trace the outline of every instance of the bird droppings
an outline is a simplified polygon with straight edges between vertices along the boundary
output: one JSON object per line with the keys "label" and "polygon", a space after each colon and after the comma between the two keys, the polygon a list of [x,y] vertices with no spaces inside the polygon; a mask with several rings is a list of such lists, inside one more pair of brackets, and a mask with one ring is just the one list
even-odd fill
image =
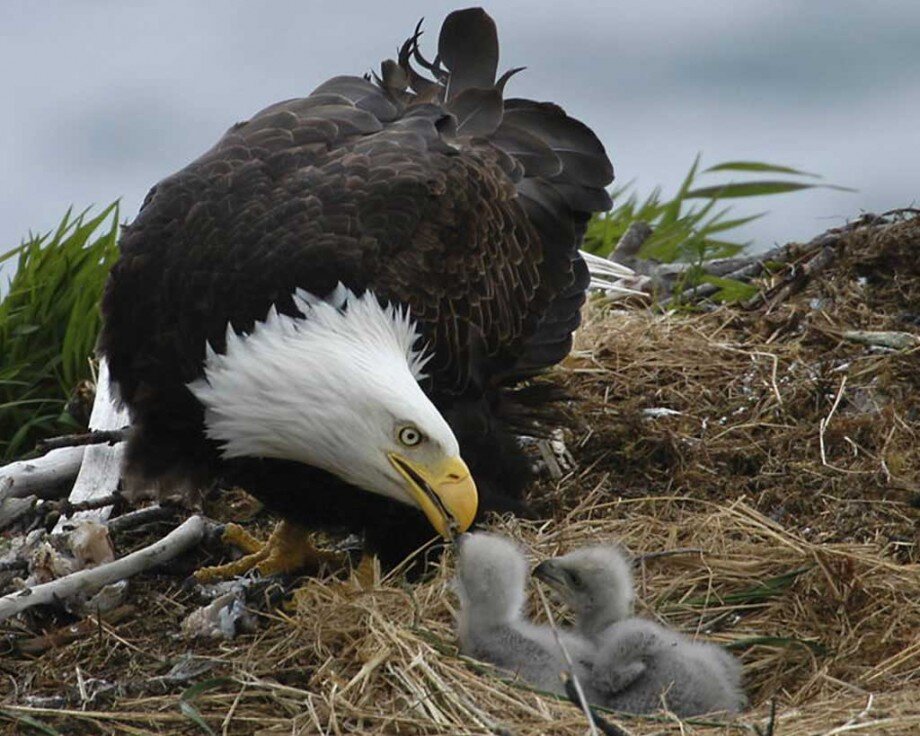
{"label": "bird droppings", "polygon": [[181,632],[184,637],[191,639],[200,637],[232,640],[239,633],[249,633],[256,629],[256,623],[252,614],[246,608],[244,591],[238,587],[220,595],[210,603],[195,610],[182,621]]}
{"label": "bird droppings", "polygon": [[52,534],[36,529],[20,541],[14,541],[9,551],[0,557],[0,561],[20,560],[25,563],[27,577],[17,580],[16,585],[26,587],[47,582],[74,572],[109,562],[114,559],[114,551],[108,529],[104,524],[91,520],[82,520],[72,523],[60,534]]}

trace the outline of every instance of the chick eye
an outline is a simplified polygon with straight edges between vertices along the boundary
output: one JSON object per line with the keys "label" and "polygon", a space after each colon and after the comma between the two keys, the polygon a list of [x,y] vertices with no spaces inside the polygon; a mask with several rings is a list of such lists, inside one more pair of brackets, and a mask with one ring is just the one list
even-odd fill
{"label": "chick eye", "polygon": [[570,572],[569,575],[570,580],[574,589],[581,589],[584,585],[583,581],[581,577],[578,573]]}
{"label": "chick eye", "polygon": [[407,447],[412,447],[417,445],[422,441],[423,437],[422,433],[415,427],[411,425],[407,425],[400,428],[397,435],[399,442]]}

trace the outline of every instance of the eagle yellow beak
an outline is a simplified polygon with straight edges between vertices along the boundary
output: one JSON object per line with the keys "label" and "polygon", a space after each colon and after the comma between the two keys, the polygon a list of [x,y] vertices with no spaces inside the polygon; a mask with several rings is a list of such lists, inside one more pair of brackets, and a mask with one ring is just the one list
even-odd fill
{"label": "eagle yellow beak", "polygon": [[467,466],[460,457],[448,458],[432,466],[425,466],[411,461],[397,453],[389,453],[388,457],[391,463],[407,482],[406,487],[414,501],[422,510],[436,531],[448,540],[470,528],[476,513],[478,504],[477,489]]}

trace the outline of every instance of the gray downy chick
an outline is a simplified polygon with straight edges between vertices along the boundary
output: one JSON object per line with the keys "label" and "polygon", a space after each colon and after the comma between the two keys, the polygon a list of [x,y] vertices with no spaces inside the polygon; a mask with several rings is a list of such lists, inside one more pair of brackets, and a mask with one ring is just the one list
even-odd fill
{"label": "gray downy chick", "polygon": [[[460,651],[465,655],[487,662],[515,674],[537,688],[560,694],[565,693],[561,673],[569,668],[550,627],[535,625],[523,619],[522,611],[525,601],[525,587],[528,575],[528,565],[520,549],[508,539],[489,533],[470,533],[460,538],[455,587],[461,603],[458,624]],[[590,659],[593,646],[581,636],[560,631],[563,643],[576,665],[575,675],[584,683],[589,673],[580,663]]]}
{"label": "gray downy chick", "polygon": [[533,574],[551,587],[575,614],[577,632],[590,639],[594,639],[611,625],[632,616],[634,608],[635,597],[631,563],[619,549],[612,545],[581,548],[565,555],[543,561],[535,569]]}
{"label": "gray downy chick", "polygon": [[646,713],[665,707],[682,717],[717,711],[738,712],[744,705],[740,665],[734,657],[717,645],[695,641],[652,621],[632,616],[634,592],[629,562],[617,548],[609,546],[586,548],[543,562],[535,569],[534,574],[555,589],[576,614],[576,629],[597,646],[588,687],[601,705],[626,712]]}

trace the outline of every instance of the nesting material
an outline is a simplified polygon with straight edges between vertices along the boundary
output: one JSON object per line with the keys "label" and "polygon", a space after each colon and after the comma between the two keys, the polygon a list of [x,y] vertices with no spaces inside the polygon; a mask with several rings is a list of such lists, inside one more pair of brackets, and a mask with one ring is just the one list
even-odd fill
{"label": "nesting material", "polygon": [[[770,310],[722,308],[706,315],[590,309],[573,357],[553,377],[576,396],[565,444],[578,464],[557,481],[542,480],[531,499],[546,521],[490,520],[490,529],[519,540],[532,563],[579,547],[617,538],[637,556],[638,615],[656,618],[668,627],[727,646],[742,662],[750,707],[728,724],[706,718],[677,722],[672,716],[605,716],[633,736],[751,734],[754,725],[766,734],[772,702],[776,701],[775,734],[900,736],[920,731],[920,551],[918,545],[920,467],[920,356],[916,349],[900,350],[855,343],[840,336],[845,330],[920,332],[920,239],[920,220],[856,230],[843,239],[841,252],[818,280]],[[459,655],[455,633],[456,598],[449,588],[455,565],[450,553],[431,578],[409,585],[394,574],[367,591],[340,579],[306,579],[292,609],[261,618],[259,631],[228,642],[163,637],[199,604],[177,576],[144,574],[133,579],[131,599],[144,614],[87,628],[92,634],[37,656],[17,651],[16,642],[39,634],[46,623],[9,619],[0,629],[11,650],[0,655],[0,675],[19,686],[0,695],[0,730],[25,731],[15,717],[29,717],[65,733],[172,734],[195,728],[186,713],[198,714],[216,734],[346,733],[584,735],[586,717],[568,702],[532,690],[495,669]],[[213,666],[193,681],[208,685],[189,693],[190,681],[164,685],[163,676],[189,653]],[[119,683],[105,700],[82,702],[77,668],[87,677]],[[668,408],[680,414],[643,415],[649,408]]]}

